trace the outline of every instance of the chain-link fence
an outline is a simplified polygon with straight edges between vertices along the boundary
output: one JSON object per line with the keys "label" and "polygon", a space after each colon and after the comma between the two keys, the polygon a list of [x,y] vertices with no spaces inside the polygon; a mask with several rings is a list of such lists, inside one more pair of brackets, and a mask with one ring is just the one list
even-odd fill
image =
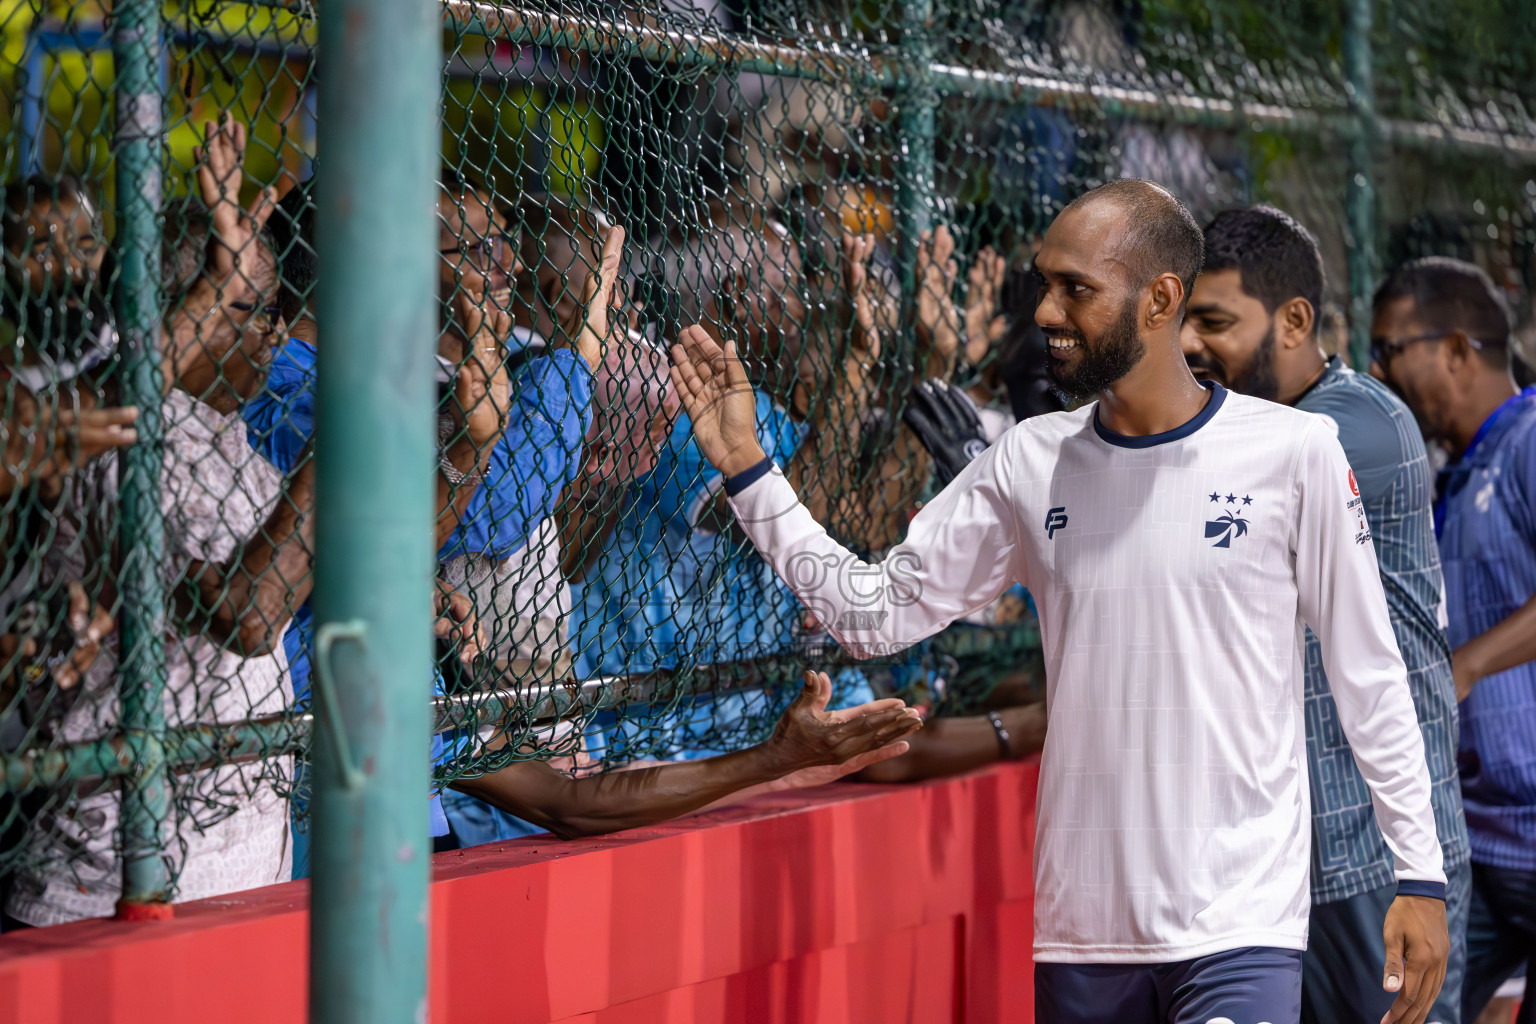
{"label": "chain-link fence", "polygon": [[[879,556],[936,486],[931,458],[902,418],[917,382],[946,377],[970,393],[989,436],[1060,404],[1043,377],[1044,342],[1032,325],[1031,248],[1058,208],[1089,186],[1124,175],[1162,181],[1201,215],[1263,199],[1288,209],[1320,237],[1330,277],[1322,318],[1326,345],[1362,360],[1369,292],[1379,267],[1428,252],[1476,259],[1509,291],[1530,345],[1536,126],[1530,114],[1536,29],[1516,5],[1247,3],[1224,0],[721,1],[504,5],[445,0],[439,219],[439,659],[420,696],[436,701],[438,783],[537,758],[574,772],[737,749],[768,734],[807,664],[832,667],[841,701],[891,692],[953,714],[1026,699],[1041,682],[1032,607],[1022,590],[899,657],[854,664],[740,537],[667,382],[667,346],[689,322],[737,345],[759,390],[759,438],[822,522],[854,551]],[[315,383],[321,328],[315,309],[316,125],[315,8],[303,0],[84,3],[0,1],[5,159],[3,599],[0,603],[5,913],[29,925],[110,913],[120,888],[192,898],[287,878],[304,853],[311,695]]]}

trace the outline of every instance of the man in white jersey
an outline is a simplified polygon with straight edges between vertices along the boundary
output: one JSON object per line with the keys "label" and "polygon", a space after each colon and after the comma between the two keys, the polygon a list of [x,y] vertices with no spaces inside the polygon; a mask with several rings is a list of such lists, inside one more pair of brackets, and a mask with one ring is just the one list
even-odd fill
{"label": "man in white jersey", "polygon": [[1023,421],[982,454],[910,523],[907,539],[877,565],[865,563],[827,536],[756,443],[751,389],[733,350],[690,328],[674,351],[674,375],[702,451],[722,471],[740,527],[848,651],[866,658],[922,640],[1022,582],[1038,604],[1047,670],[1048,728],[1042,757],[1036,852],[1036,1015],[1041,1024],[1294,1024],[1299,1016],[1301,950],[1306,948],[1310,838],[1301,670],[1304,626],[1317,633],[1343,726],[1393,857],[1399,892],[1386,917],[1384,987],[1398,996],[1383,1022],[1421,1024],[1443,980],[1447,948],[1442,865],[1421,738],[1353,477],[1335,435],[1321,418],[1195,382],[1178,341],[1186,298],[1203,259],[1203,234],[1187,211],[1160,186],[1128,179],[1093,190],[1067,207],[1051,227],[1035,263],[1041,296],[1035,317],[1050,341],[1051,378],[1064,393],[1096,403]]}

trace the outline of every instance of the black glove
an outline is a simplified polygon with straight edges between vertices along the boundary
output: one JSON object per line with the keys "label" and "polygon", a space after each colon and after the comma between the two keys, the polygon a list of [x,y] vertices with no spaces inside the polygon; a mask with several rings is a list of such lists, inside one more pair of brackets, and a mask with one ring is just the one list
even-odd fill
{"label": "black glove", "polygon": [[946,486],[971,461],[988,447],[975,405],[963,391],[936,377],[922,383],[912,393],[902,419],[915,433],[934,460],[935,471],[941,486]]}

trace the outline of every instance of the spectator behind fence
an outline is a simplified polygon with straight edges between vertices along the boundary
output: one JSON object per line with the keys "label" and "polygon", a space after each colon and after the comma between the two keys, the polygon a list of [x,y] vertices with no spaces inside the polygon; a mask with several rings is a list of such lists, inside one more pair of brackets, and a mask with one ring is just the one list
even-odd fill
{"label": "spectator behind fence", "polygon": [[[577,356],[552,357],[524,370],[545,376],[525,379],[513,409],[503,341],[510,327],[506,313],[485,297],[508,289],[507,270],[497,257],[505,251],[504,227],[493,223],[488,197],[455,176],[449,178],[439,199],[439,294],[449,309],[438,344],[442,363],[453,372],[439,420],[438,514],[435,527],[440,562],[471,551],[514,552],[539,525],[555,495],[549,480],[561,474],[584,429],[579,413],[552,413],[558,396],[578,407],[585,405],[584,363]],[[283,307],[296,316],[294,333],[279,353],[266,389],[242,409],[254,447],[280,469],[294,466],[304,457],[314,426],[315,371],[319,330],[313,309],[317,262],[314,238],[314,178],[285,195],[274,242],[284,259]],[[440,580],[437,636],[456,638],[457,655],[467,662],[480,654],[480,637],[470,601]],[[308,702],[314,609],[305,601],[285,639],[296,702]],[[308,876],[307,833],[298,831],[294,877]],[[450,830],[439,799],[432,797],[432,834],[445,836]],[[302,780],[294,802],[295,825],[303,818],[306,802]],[[442,737],[433,737],[434,759],[448,756]],[[568,388],[560,378],[562,368],[579,367]],[[435,674],[432,691],[443,693],[442,675]]]}
{"label": "spectator behind fence", "polygon": [[[716,514],[720,478],[701,459],[685,417],[679,417],[653,471],[639,485],[610,544],[580,585],[572,632],[581,675],[638,673],[686,664],[745,660],[788,650],[793,641],[797,604],[762,561],[742,549]],[[849,357],[852,374],[831,372],[815,428],[791,416],[802,358],[810,347],[799,249],[782,226],[740,209],[719,212],[717,224],[667,245],[658,277],[678,288],[683,311],[742,344],[764,386],[756,408],[761,442],[824,510],[858,446],[859,418],[854,395],[874,363],[867,352]],[[702,756],[746,743],[743,694],[699,701],[668,747],[647,754]],[[848,236],[843,240],[862,268],[872,250],[871,240]],[[764,730],[774,715],[755,715]],[[839,706],[852,697],[840,691],[834,699]],[[839,691],[847,690],[848,677],[838,676]]]}
{"label": "spectator behind fence", "polygon": [[[593,413],[577,473],[567,486],[553,514],[536,527],[525,545],[505,559],[489,554],[462,554],[443,564],[442,579],[471,598],[487,634],[493,681],[502,686],[531,686],[565,679],[571,670],[567,620],[572,606],[567,574],[577,578],[602,547],[630,481],[649,472],[676,413],[664,356],[635,331],[632,304],[609,326],[593,381]],[[525,322],[514,327],[513,336],[522,348],[511,356],[525,361],[548,350],[550,341],[580,336],[596,291],[605,248],[609,248],[614,263],[602,275],[615,287],[619,252],[608,244],[620,238],[599,212],[578,210],[547,197],[526,197],[518,207],[526,266],[514,259],[521,300],[516,310]],[[455,840],[465,847],[542,831],[466,793],[446,790],[442,799]],[[585,743],[570,723],[560,723],[536,734],[539,743],[585,759]],[[491,723],[479,730],[482,743],[494,738],[498,727]]]}
{"label": "spectator behind fence", "polygon": [[[0,464],[0,495],[37,482],[49,496],[56,495],[64,474],[102,452],[134,442],[136,410],[102,408],[94,382],[79,387],[79,378],[109,359],[116,341],[106,303],[106,248],[94,199],[76,179],[33,177],[6,187],[0,211],[0,237],[3,241],[4,291],[0,307],[0,350],[6,354],[0,372],[11,383],[6,397],[10,407],[3,423],[4,464]],[[1,527],[4,540],[27,535],[34,502],[19,501]],[[14,582],[23,567],[17,564],[7,573],[2,590]]]}
{"label": "spectator behind fence", "polygon": [[[1394,634],[1405,663],[1430,772],[1432,803],[1447,876],[1447,916],[1451,947],[1446,978],[1428,1019],[1453,1024],[1459,1019],[1471,874],[1455,761],[1456,700],[1444,631],[1444,586],[1434,537],[1431,472],[1422,439],[1408,408],[1375,379],[1351,371],[1338,356],[1326,356],[1318,338],[1324,279],[1322,256],[1313,235],[1283,211],[1261,206],[1219,214],[1205,230],[1205,264],[1190,297],[1181,339],[1187,361],[1198,379],[1216,380],[1229,389],[1324,416],[1343,445],[1358,493],[1352,500],[1363,517],[1356,542],[1373,541]],[[1308,949],[1303,960],[1302,1021],[1380,1020],[1394,998],[1379,987],[1384,921],[1397,890],[1392,853],[1383,838],[1352,751],[1342,732],[1317,637],[1309,629],[1305,641],[1304,679],[1312,820],[1311,906]]]}
{"label": "spectator behind fence", "polygon": [[[209,312],[208,346],[194,333],[166,355],[179,386],[165,398],[161,499],[168,563],[161,567],[176,616],[165,659],[164,712],[170,727],[229,723],[285,708],[284,660],[277,641],[294,601],[303,599],[309,588],[313,479],[307,466],[287,482],[249,449],[240,420],[187,393],[189,382],[215,380],[205,391],[223,404],[236,404],[261,383],[259,372],[282,327],[261,312],[276,290],[275,263],[256,235],[268,210],[263,196],[249,213],[236,205],[245,136],[240,125],[210,125],[197,176],[209,212],[190,205],[169,222],[181,244],[168,254],[163,274],[173,297],[196,296],[213,280],[241,276],[244,299],[217,303]],[[179,899],[198,899],[279,881],[287,877],[287,809],[280,791],[287,786],[287,758],[264,763],[216,766],[173,775],[171,815],[161,823]],[[41,925],[109,914],[120,889],[115,792],[65,802],[29,822],[19,869],[4,908],[11,923]],[[42,556],[44,587],[93,592],[102,608],[115,605],[117,460],[109,453],[73,476],[52,510],[57,532]],[[53,743],[83,742],[113,733],[118,718],[116,636],[97,632],[62,654],[83,674],[72,704],[30,724]]]}
{"label": "spectator behind fence", "polygon": [[[1524,966],[1528,978],[1536,948],[1536,387],[1518,391],[1510,374],[1511,317],[1501,295],[1483,270],[1461,261],[1431,256],[1402,265],[1380,286],[1373,301],[1372,372],[1384,378],[1407,401],[1428,438],[1446,448],[1451,460],[1438,476],[1435,523],[1444,570],[1454,679],[1461,712],[1459,766],[1474,871],[1461,1020],[1472,1024],[1502,983]],[[1527,999],[1518,1018],[1524,1024],[1536,1019],[1536,1005]]]}
{"label": "spectator behind fence", "polygon": [[[682,764],[631,764],[623,771],[572,777],[541,759],[520,760],[481,776],[465,774],[452,783],[453,790],[495,807],[502,815],[497,821],[452,796],[444,801],[468,839],[478,831],[549,830],[563,837],[595,834],[643,825],[765,790],[820,784],[907,750],[904,738],[920,727],[920,720],[897,700],[874,701],[832,713],[826,710],[832,690],[827,676],[809,672],[800,697],[784,710],[772,735],[748,749]],[[598,274],[573,273],[564,287],[580,289],[581,304],[553,345],[575,347],[586,367],[596,370],[600,386],[604,380],[604,353],[613,347],[609,307],[620,267],[623,229],[611,228],[604,235]],[[600,483],[645,464],[654,418],[640,431],[635,423],[601,423],[586,435],[584,472],[596,475]],[[509,741],[493,729],[485,748],[492,752]],[[622,368],[611,379],[610,404],[621,390]],[[629,448],[633,461],[613,455],[614,447]],[[442,846],[457,845],[459,835]],[[572,768],[586,760],[578,755]],[[537,753],[525,746],[519,753]]]}

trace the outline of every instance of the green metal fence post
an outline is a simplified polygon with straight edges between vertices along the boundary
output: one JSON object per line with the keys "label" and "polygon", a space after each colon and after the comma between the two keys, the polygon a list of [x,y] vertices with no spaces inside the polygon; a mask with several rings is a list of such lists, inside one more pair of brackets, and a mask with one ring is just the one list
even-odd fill
{"label": "green metal fence post", "polygon": [[1349,0],[1344,37],[1345,70],[1355,130],[1351,142],[1347,210],[1347,235],[1350,305],[1350,361],[1357,370],[1365,370],[1369,363],[1369,334],[1372,296],[1377,272],[1375,168],[1374,161],[1379,126],[1376,118],[1371,40],[1374,0]]}
{"label": "green metal fence post", "polygon": [[163,740],[165,602],[160,572],[165,544],[160,505],[162,383],[159,354],[163,104],[159,72],[163,46],[159,0],[120,0],[114,7],[116,230],[115,316],[122,356],[123,404],[139,406],[138,441],[120,459],[119,587],[122,603],[120,626],[120,676],[121,724],[135,764],[123,787],[121,810],[123,889],[118,916],[133,918],[169,916],[169,873],[162,832],[170,804]]}
{"label": "green metal fence post", "polygon": [[901,44],[901,74],[898,95],[895,226],[897,243],[897,268],[903,296],[903,323],[913,323],[916,311],[915,259],[919,235],[931,226],[934,195],[935,160],[934,156],[935,118],[938,95],[930,72],[934,50],[931,34],[932,0],[910,0],[903,6]]}
{"label": "green metal fence post", "polygon": [[425,1020],[431,707],[430,596],[433,576],[434,384],[436,227],[433,214],[440,139],[441,6],[433,0],[326,0],[319,13],[318,259],[317,536],[316,642],[312,651],[316,702],[310,1019],[325,1024],[401,1024]]}

